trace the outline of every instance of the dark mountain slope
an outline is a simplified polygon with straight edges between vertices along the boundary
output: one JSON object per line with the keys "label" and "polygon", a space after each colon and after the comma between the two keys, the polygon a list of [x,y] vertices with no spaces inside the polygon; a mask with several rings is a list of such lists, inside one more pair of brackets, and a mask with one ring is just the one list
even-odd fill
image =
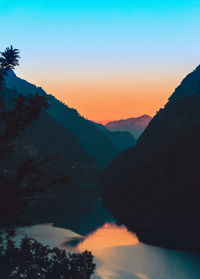
{"label": "dark mountain slope", "polygon": [[19,92],[25,95],[30,94],[34,94],[37,92],[41,95],[46,94],[46,93],[41,87],[37,87],[34,85],[30,83],[25,80],[18,77],[16,75],[13,70],[9,70],[7,75],[5,78],[5,86],[6,88],[15,89]]}
{"label": "dark mountain slope", "polygon": [[[98,165],[103,168],[109,164],[116,155],[120,153],[120,151],[117,146],[113,145],[112,141],[103,133],[96,126],[96,125],[82,117],[76,110],[69,107],[58,100],[52,95],[48,95],[50,107],[48,111],[51,117],[59,123],[64,126],[68,129],[76,136],[85,152],[91,157],[95,159]],[[10,88],[15,88],[23,94],[34,93],[37,91],[40,94],[46,94],[44,90],[35,86],[16,76],[13,71],[10,71],[6,79],[6,86]]]}
{"label": "dark mountain slope", "polygon": [[[145,163],[135,166],[134,176],[128,173],[121,182],[121,187],[113,187],[111,192],[107,192],[105,196],[105,202],[118,220],[127,225],[129,229],[136,232],[140,240],[150,244],[159,245],[172,248],[189,250],[200,251],[200,242],[199,238],[200,228],[200,223],[199,219],[200,213],[200,187],[199,183],[200,179],[200,148],[198,148],[200,139],[200,126],[196,126],[190,133],[173,143],[164,148],[161,152],[156,153],[153,157],[149,158],[145,157]],[[130,179],[134,179],[134,182],[130,183]]]}
{"label": "dark mountain slope", "polygon": [[[83,179],[82,184],[84,180],[88,182],[96,176],[97,172],[96,162],[87,155],[86,155],[75,136],[66,128],[54,120],[46,111],[42,111],[38,120],[28,127],[25,130],[19,138],[14,142],[15,152],[10,154],[9,157],[5,163],[4,168],[7,166],[8,169],[17,165],[21,162],[28,158],[32,159],[36,162],[40,161],[50,156],[54,157],[56,154],[60,155],[60,159],[55,160],[45,165],[44,167],[47,172],[48,176],[58,178],[64,175],[74,181],[79,181]],[[5,89],[0,93],[6,101],[7,106],[12,106],[13,98],[19,94],[17,91],[10,89]]]}
{"label": "dark mountain slope", "polygon": [[56,99],[54,96],[50,96],[49,102],[50,106],[48,112],[55,120],[63,125],[69,129],[78,139],[82,147],[88,155],[95,159],[99,167],[103,168],[107,166],[112,160],[120,151],[104,133],[88,120],[80,116],[78,112],[74,109],[69,108],[64,104]]}
{"label": "dark mountain slope", "polygon": [[200,94],[200,82],[199,78],[200,74],[200,64],[194,71],[187,75],[181,83],[175,90],[174,92],[169,99],[170,102],[176,99],[186,96],[196,94]]}
{"label": "dark mountain slope", "polygon": [[112,142],[120,151],[121,152],[122,152],[131,147],[134,147],[136,143],[136,141],[134,137],[128,132],[122,132],[118,131],[114,132],[109,131],[106,127],[101,124],[93,122],[92,121],[93,125],[94,125],[102,131]]}
{"label": "dark mountain slope", "polygon": [[[200,130],[200,93],[197,86],[195,92],[192,86],[192,95],[189,88],[187,88],[188,94],[184,93],[182,97],[178,98],[170,99],[165,108],[160,110],[150,123],[138,141],[135,148],[129,149],[117,157],[108,168],[104,174],[102,179],[104,203],[119,220],[137,233],[140,239],[145,242],[175,248],[196,250],[200,251],[200,223],[199,219],[200,213],[200,186],[199,182],[200,178],[200,162],[199,158],[200,152],[199,142]],[[197,71],[193,72],[190,77],[196,79],[196,85],[200,79],[200,72],[198,67]],[[186,92],[184,87],[185,81],[182,81],[182,92]]]}

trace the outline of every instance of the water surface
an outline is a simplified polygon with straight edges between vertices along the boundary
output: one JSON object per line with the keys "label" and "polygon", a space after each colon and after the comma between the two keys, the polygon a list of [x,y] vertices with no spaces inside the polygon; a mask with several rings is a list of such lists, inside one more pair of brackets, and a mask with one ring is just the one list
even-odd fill
{"label": "water surface", "polygon": [[[101,227],[100,227],[85,237],[70,230],[53,227],[51,224],[33,226],[31,227],[18,229],[18,238],[22,237],[24,234],[33,237],[42,242],[53,246],[56,245],[66,249],[69,251],[75,251],[80,252],[86,249],[91,251],[94,255],[97,266],[97,274],[96,278],[109,279],[200,279],[200,255],[156,247],[143,244],[139,242],[135,234],[128,232],[126,228],[122,226],[117,226],[112,223],[106,223]],[[69,246],[70,240],[77,239],[79,240],[75,246]]]}
{"label": "water surface", "polygon": [[80,252],[86,249],[92,252],[95,257],[95,261],[97,265],[97,273],[100,278],[105,279],[200,279],[200,256],[195,254],[180,252],[147,245],[140,243],[135,234],[128,232],[126,228],[122,226],[115,226],[114,219],[108,210],[104,208],[95,191],[83,189],[80,193],[68,196],[54,197],[51,199],[35,201],[29,208],[26,217],[31,223],[53,223],[54,225],[50,224],[36,225],[29,227],[16,229],[18,233],[17,240],[18,242],[25,234],[36,239],[46,245],[55,246],[59,246],[70,251],[75,251]]}

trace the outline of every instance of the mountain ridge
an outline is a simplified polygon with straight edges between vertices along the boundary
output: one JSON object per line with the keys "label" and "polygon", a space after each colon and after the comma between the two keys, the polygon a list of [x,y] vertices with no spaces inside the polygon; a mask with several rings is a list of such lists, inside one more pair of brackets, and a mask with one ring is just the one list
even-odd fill
{"label": "mountain ridge", "polygon": [[[121,151],[121,142],[118,140],[119,136],[108,137],[105,133],[101,131],[97,125],[81,116],[76,109],[71,108],[62,102],[57,99],[52,95],[47,93],[40,87],[38,87],[16,76],[14,72],[11,69],[6,77],[6,87],[11,88],[16,88],[20,92],[26,95],[30,93],[34,95],[37,91],[39,94],[48,96],[49,108],[47,111],[52,118],[65,127],[71,131],[76,137],[80,143],[81,146],[88,156],[96,160],[96,162],[100,168],[104,169]],[[123,134],[122,139],[123,150],[130,146],[130,136]],[[134,146],[135,142],[132,138],[132,146]]]}
{"label": "mountain ridge", "polygon": [[109,122],[104,126],[111,131],[125,131],[129,132],[137,139],[138,139],[148,125],[152,118],[148,115],[144,115],[146,114],[143,115],[139,117],[134,117],[126,119],[123,119]]}
{"label": "mountain ridge", "polygon": [[[61,157],[49,163],[44,166],[48,173],[48,176],[52,176],[52,178],[63,176],[68,177],[72,184],[81,180],[81,178],[87,180],[89,179],[88,170],[85,169],[90,169],[91,177],[93,176],[92,172],[96,173],[97,176],[98,170],[95,161],[86,154],[80,145],[80,144],[74,135],[66,128],[57,122],[49,115],[47,111],[42,110],[38,119],[36,120],[22,132],[20,136],[13,142],[15,152],[10,153],[6,162],[2,163],[2,167],[9,169],[16,169],[17,166],[25,160],[31,159],[35,162],[39,162],[48,157],[54,157],[58,155]],[[1,91],[0,94],[3,98],[4,102],[6,106],[12,106],[13,100],[15,98],[19,95],[18,91],[6,88]]]}
{"label": "mountain ridge", "polygon": [[[198,184],[200,177],[199,173],[200,165],[199,159],[200,155],[199,143],[200,131],[200,91],[197,85],[200,84],[200,69],[198,66],[197,69],[187,76],[178,87],[179,93],[177,98],[169,98],[169,102],[156,115],[151,121],[138,140],[136,146],[127,150],[121,154],[111,163],[102,176],[102,194],[104,203],[121,223],[125,224],[128,228],[136,233],[141,241],[154,245],[164,246],[169,248],[200,251],[200,242],[198,237],[200,232],[200,224],[198,217],[200,213],[200,188]],[[192,87],[190,92],[188,85],[188,76]]]}

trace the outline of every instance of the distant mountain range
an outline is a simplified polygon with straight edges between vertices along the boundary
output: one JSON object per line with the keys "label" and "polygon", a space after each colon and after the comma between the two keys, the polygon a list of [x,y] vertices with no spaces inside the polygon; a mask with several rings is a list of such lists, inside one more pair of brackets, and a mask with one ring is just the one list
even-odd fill
{"label": "distant mountain range", "polygon": [[200,66],[188,75],[176,89],[163,109],[161,109],[151,121],[140,137],[135,147],[127,150],[114,159],[103,175],[102,180],[102,192],[104,204],[108,207],[117,219],[126,225],[131,230],[137,233],[140,240],[147,243],[180,249],[200,251],[200,242],[199,238],[200,232],[200,187],[199,183],[200,179],[200,150],[199,146],[200,136]]}
{"label": "distant mountain range", "polygon": [[138,139],[148,125],[152,118],[153,117],[151,117],[147,115],[142,115],[142,116],[135,118],[130,118],[116,121],[108,122],[105,126],[108,130],[113,131],[126,131],[131,133],[134,137],[134,138]]}
{"label": "distant mountain range", "polygon": [[[44,94],[48,96],[50,108],[47,111],[48,115],[61,126],[69,131],[75,137],[77,142],[79,142],[81,147],[86,154],[96,162],[99,168],[104,168],[122,151],[130,147],[135,145],[135,139],[128,133],[112,133],[101,127],[95,123],[88,120],[83,117],[74,109],[70,108],[66,105],[57,99],[53,96],[46,93],[41,87],[37,87],[34,85],[16,76],[14,72],[11,70],[6,78],[6,87],[11,89],[15,89],[19,92],[25,95],[29,93],[33,93],[33,94],[37,92],[42,95]],[[51,130],[51,123],[46,128]],[[66,140],[66,150],[68,149],[67,145],[68,143]]]}
{"label": "distant mountain range", "polygon": [[121,152],[122,152],[131,147],[134,147],[136,143],[136,139],[130,133],[126,131],[111,131],[101,124],[93,122],[92,121],[93,125],[94,125],[104,133],[112,142],[119,150]]}

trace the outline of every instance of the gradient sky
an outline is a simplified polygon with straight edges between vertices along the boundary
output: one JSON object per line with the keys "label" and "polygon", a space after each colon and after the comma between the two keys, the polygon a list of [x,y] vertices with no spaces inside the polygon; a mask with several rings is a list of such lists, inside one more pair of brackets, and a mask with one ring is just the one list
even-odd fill
{"label": "gradient sky", "polygon": [[70,106],[75,108],[87,118],[97,121],[113,120],[137,116],[144,114],[154,115],[156,111],[166,103],[168,97],[186,74],[194,69],[200,62],[200,1],[194,0],[108,0],[52,1],[42,0],[38,1],[26,0],[0,0],[1,50],[11,44],[21,50],[21,66],[16,69],[16,73],[21,77],[43,88],[49,93],[53,94]]}

